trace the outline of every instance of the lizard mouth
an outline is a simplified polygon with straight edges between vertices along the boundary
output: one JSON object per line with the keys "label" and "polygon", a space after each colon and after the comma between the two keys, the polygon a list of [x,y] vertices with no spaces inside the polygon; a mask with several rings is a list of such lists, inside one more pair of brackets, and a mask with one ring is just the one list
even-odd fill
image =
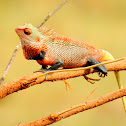
{"label": "lizard mouth", "polygon": [[25,39],[30,41],[32,40],[28,37],[26,37],[28,36],[24,34],[24,29],[22,29],[18,27],[15,29],[15,30],[19,37],[21,39],[25,38]]}

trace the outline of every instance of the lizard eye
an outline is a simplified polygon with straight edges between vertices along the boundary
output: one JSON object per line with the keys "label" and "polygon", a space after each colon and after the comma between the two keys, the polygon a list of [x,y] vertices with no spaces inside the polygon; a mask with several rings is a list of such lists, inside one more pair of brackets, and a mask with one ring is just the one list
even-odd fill
{"label": "lizard eye", "polygon": [[24,32],[26,35],[30,35],[32,32],[32,30],[28,28],[26,28],[25,30],[24,28]]}

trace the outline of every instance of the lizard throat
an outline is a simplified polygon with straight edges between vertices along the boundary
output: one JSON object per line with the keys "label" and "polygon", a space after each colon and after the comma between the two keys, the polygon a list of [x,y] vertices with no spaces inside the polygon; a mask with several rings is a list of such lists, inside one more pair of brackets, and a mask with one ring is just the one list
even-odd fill
{"label": "lizard throat", "polygon": [[44,45],[43,44],[38,42],[39,43],[28,41],[30,40],[26,40],[25,37],[23,40],[22,38],[21,44],[22,42],[22,47],[24,55],[26,59],[29,59],[37,57],[40,53],[42,51],[46,52],[44,51],[46,50]]}

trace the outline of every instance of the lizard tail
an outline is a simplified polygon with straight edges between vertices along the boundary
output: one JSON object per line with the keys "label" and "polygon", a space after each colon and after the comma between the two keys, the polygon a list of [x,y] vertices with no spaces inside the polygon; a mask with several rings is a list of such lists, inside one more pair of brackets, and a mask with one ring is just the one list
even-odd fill
{"label": "lizard tail", "polygon": [[[103,61],[114,60],[114,57],[108,52],[104,50],[102,50],[103,52],[104,57],[101,59]],[[119,72],[120,71],[114,71],[115,75],[118,85],[119,89],[123,89],[123,85],[121,83]],[[125,97],[122,97],[122,100],[125,112],[126,114],[126,101]]]}
{"label": "lizard tail", "polygon": [[[121,83],[119,72],[120,71],[114,71],[115,75],[118,85],[119,89],[123,89],[123,85]],[[122,97],[123,107],[124,105],[125,115],[126,113],[126,101],[125,97]]]}

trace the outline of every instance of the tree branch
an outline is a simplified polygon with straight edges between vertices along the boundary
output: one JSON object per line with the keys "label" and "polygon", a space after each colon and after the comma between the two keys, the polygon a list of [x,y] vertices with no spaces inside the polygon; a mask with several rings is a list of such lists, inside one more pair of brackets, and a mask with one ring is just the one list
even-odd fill
{"label": "tree branch", "polygon": [[[43,75],[42,74],[41,72],[33,73],[29,75],[19,78],[13,81],[7,83],[0,86],[0,99],[14,92],[16,92],[20,90],[25,89],[29,87],[37,84],[41,84],[42,82],[49,81],[53,81],[62,80],[70,78],[72,78],[85,75],[96,72],[98,72],[93,69],[88,69],[90,70],[85,70],[71,71],[52,73],[47,75],[47,76],[45,75],[38,78],[34,78],[37,76]],[[116,63],[107,64],[106,67],[108,71],[115,71],[126,70],[126,59],[125,57],[122,61],[114,62]],[[46,77],[46,81],[45,79]]]}
{"label": "tree branch", "polygon": [[43,126],[48,125],[61,120],[62,119],[66,118],[73,115],[83,111],[97,107],[106,103],[122,97],[125,96],[126,96],[126,88],[124,89],[123,89],[116,91],[113,92],[105,95],[94,100],[86,102],[82,104],[80,104],[76,106],[74,106],[68,109],[58,113],[49,115],[49,116],[43,118],[35,121],[33,121],[29,123],[20,124],[17,126]]}

